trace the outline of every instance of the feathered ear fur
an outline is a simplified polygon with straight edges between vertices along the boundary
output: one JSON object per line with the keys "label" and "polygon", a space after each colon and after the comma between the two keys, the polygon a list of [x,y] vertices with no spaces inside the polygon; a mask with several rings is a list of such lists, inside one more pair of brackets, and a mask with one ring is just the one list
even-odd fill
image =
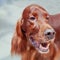
{"label": "feathered ear fur", "polygon": [[25,52],[27,47],[27,41],[25,35],[24,37],[24,32],[23,32],[21,27],[23,22],[20,22],[23,20],[19,20],[17,23],[16,28],[14,35],[12,39],[11,46],[11,53],[19,54]]}

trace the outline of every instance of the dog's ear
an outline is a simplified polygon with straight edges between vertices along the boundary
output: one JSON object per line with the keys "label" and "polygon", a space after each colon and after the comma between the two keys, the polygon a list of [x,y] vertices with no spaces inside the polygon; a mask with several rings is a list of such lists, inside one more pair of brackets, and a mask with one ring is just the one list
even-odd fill
{"label": "dog's ear", "polygon": [[24,34],[24,31],[22,29],[22,24],[23,24],[22,20],[19,20],[17,23],[14,35],[12,39],[11,46],[11,53],[19,54],[25,52],[27,47],[27,42],[26,38]]}

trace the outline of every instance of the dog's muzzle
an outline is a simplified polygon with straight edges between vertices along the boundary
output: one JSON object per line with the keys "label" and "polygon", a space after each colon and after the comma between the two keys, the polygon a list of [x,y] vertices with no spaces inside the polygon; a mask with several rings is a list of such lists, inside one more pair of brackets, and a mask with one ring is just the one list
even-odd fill
{"label": "dog's muzzle", "polygon": [[46,42],[44,43],[40,43],[34,40],[33,37],[30,37],[29,40],[30,42],[36,50],[40,53],[45,53],[45,54],[49,52],[49,48],[50,44]]}

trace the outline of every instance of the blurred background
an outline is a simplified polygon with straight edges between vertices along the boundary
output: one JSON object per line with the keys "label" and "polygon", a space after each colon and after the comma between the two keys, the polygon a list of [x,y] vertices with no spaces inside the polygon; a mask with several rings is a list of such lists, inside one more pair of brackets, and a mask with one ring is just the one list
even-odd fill
{"label": "blurred background", "polygon": [[38,4],[43,7],[51,14],[53,14],[60,13],[60,0],[0,0],[0,60],[21,60],[21,56],[11,56],[10,50],[11,48],[11,40],[15,29],[16,23],[19,17],[20,18],[21,17],[23,10],[25,7],[31,4]]}

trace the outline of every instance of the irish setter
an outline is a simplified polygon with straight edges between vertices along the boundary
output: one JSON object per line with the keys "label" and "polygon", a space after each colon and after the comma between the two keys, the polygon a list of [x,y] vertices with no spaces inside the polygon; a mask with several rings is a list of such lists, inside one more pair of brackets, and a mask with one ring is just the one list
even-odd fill
{"label": "irish setter", "polygon": [[[60,38],[60,33],[59,35],[60,31],[60,27],[59,29],[60,25],[60,19],[59,21],[60,17],[60,14],[54,15],[50,15],[45,9],[38,5],[33,4],[28,6],[27,6],[24,10],[22,14],[22,18],[18,20],[16,27],[16,29],[14,35],[12,39],[11,48],[11,53],[14,54],[12,53],[17,54],[21,54],[22,58],[22,60],[60,60],[59,58],[60,56],[59,52],[60,54],[59,48],[60,50],[60,40],[59,42]],[[55,38],[56,36],[56,40]]]}

